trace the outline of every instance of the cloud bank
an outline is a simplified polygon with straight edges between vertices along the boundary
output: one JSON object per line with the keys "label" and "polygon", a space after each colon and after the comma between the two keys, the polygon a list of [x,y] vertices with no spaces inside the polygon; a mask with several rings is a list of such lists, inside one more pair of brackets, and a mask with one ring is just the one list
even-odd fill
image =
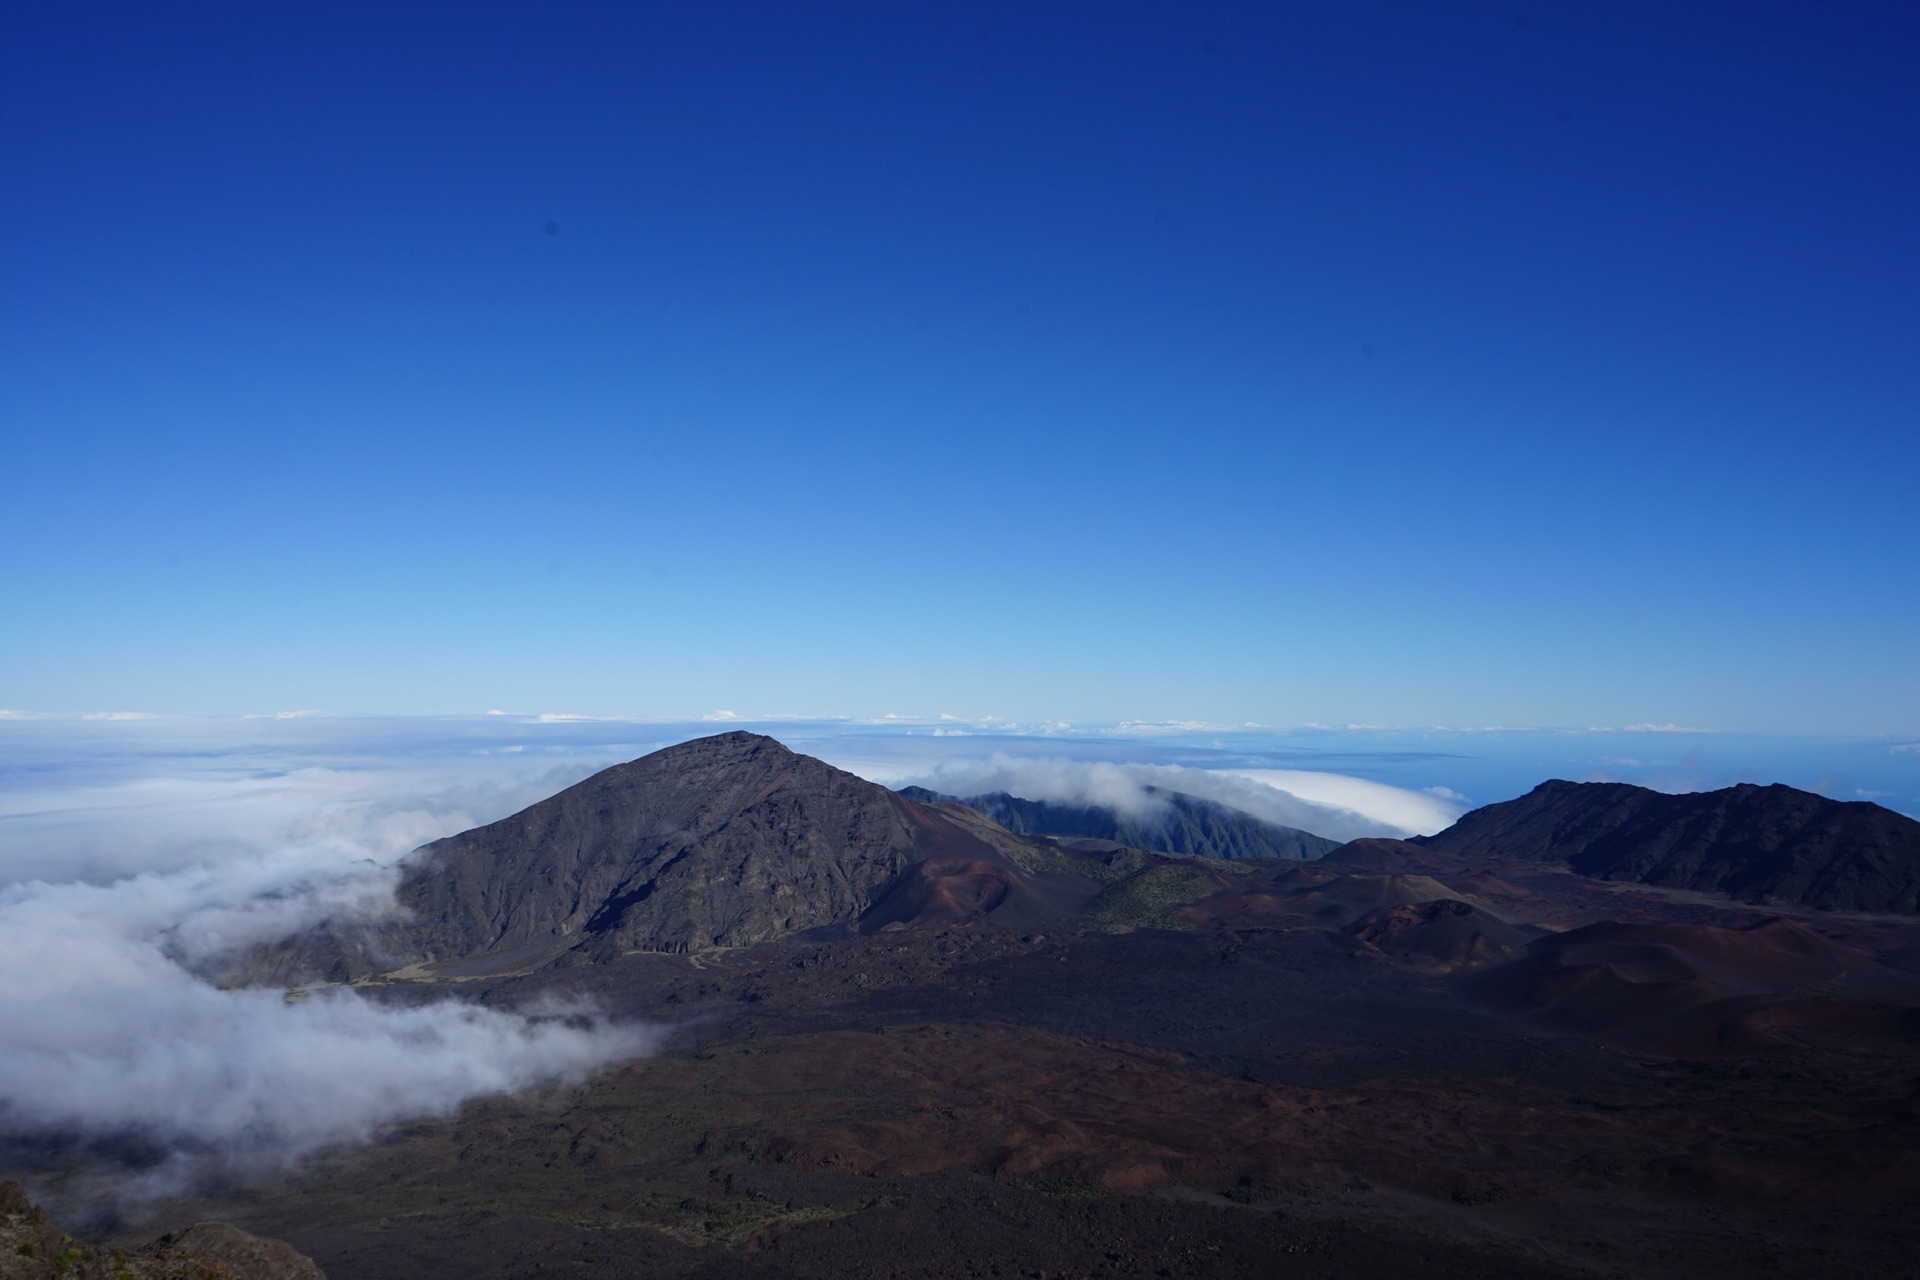
{"label": "cloud bank", "polygon": [[395,913],[396,858],[424,840],[497,815],[569,782],[538,774],[510,787],[465,783],[405,796],[417,773],[356,777],[311,770],[249,778],[164,778],[8,796],[0,872],[0,1127],[16,1136],[146,1143],[143,1171],[118,1181],[119,1198],[173,1193],[203,1174],[245,1175],[283,1166],[321,1148],[368,1140],[395,1122],[446,1114],[478,1096],[583,1078],[600,1067],[649,1052],[661,1037],[658,1028],[606,1022],[584,1007],[507,1011],[456,1002],[402,1006],[327,987],[293,1000],[282,990],[221,990],[201,976],[204,967],[239,948],[284,938],[323,919],[374,920]]}
{"label": "cloud bank", "polygon": [[948,794],[969,795],[1001,791],[1032,800],[1109,807],[1134,820],[1149,820],[1164,810],[1165,802],[1147,790],[1177,791],[1238,808],[1264,820],[1342,841],[1368,836],[1404,837],[1435,832],[1451,824],[1465,808],[1456,797],[1402,788],[1342,774],[1294,770],[1218,770],[1177,766],[1048,758],[1020,758],[997,752],[982,759],[945,761],[930,768],[870,762],[847,767],[890,786],[917,784]]}

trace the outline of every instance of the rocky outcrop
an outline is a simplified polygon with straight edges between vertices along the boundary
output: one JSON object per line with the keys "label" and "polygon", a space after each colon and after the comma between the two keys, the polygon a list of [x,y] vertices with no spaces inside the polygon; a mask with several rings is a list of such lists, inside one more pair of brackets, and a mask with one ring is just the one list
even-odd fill
{"label": "rocky outcrop", "polygon": [[1138,816],[1126,815],[1109,806],[1069,804],[1025,799],[1002,791],[962,798],[945,796],[920,787],[908,787],[900,793],[920,803],[953,802],[975,809],[1009,831],[1027,835],[1111,841],[1119,845],[1177,856],[1222,859],[1316,859],[1338,847],[1340,843],[1312,833],[1266,821],[1242,810],[1187,794],[1156,788],[1144,788],[1156,807]]}
{"label": "rocky outcrop", "polygon": [[1525,797],[1476,809],[1444,831],[1414,842],[1443,854],[1484,862],[1510,860],[1563,862],[1573,871],[1592,877],[1728,895],[1744,901],[1798,904],[1833,910],[1920,913],[1920,823],[1872,803],[1836,801],[1781,785],[1742,785],[1711,792],[1671,795],[1625,784],[1554,781],[1542,783]]}
{"label": "rocky outcrop", "polygon": [[32,1202],[18,1182],[0,1182],[0,1280],[39,1280],[43,1277],[62,1276],[77,1280],[154,1280],[325,1280],[319,1265],[284,1242],[257,1237],[227,1223],[202,1223],[138,1249],[89,1246],[58,1230]]}
{"label": "rocky outcrop", "polygon": [[153,1247],[197,1258],[218,1260],[251,1280],[325,1280],[324,1273],[312,1260],[285,1242],[256,1236],[228,1223],[208,1222],[195,1225],[182,1232],[161,1238]]}

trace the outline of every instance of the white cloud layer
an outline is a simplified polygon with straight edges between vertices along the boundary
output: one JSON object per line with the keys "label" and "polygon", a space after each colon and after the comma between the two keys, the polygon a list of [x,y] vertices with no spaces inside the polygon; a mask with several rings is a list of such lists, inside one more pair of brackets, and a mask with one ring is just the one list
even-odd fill
{"label": "white cloud layer", "polygon": [[1243,779],[1295,797],[1307,803],[1354,815],[1387,829],[1371,833],[1401,836],[1433,834],[1452,824],[1466,808],[1457,795],[1444,788],[1411,790],[1352,776],[1332,773],[1294,770],[1265,769],[1224,771],[1221,776]]}
{"label": "white cloud layer", "polygon": [[451,1001],[422,1006],[384,1003],[344,988],[322,988],[292,1003],[281,990],[221,990],[200,977],[200,966],[238,948],[285,937],[326,918],[367,920],[395,912],[396,858],[428,839],[500,816],[566,785],[583,770],[573,767],[502,781],[431,779],[421,770],[212,773],[11,790],[0,801],[0,1045],[0,1123],[16,1132],[107,1138],[136,1135],[171,1153],[169,1160],[115,1189],[120,1194],[169,1194],[212,1162],[223,1174],[275,1167],[326,1146],[366,1140],[399,1120],[446,1114],[473,1097],[583,1077],[601,1066],[649,1052],[661,1034],[649,1026],[610,1024],[582,1008],[511,1012]]}
{"label": "white cloud layer", "polygon": [[1265,820],[1342,841],[1367,836],[1402,837],[1435,832],[1451,824],[1466,807],[1456,799],[1335,773],[1291,770],[1220,770],[1136,763],[1092,762],[1057,757],[1021,758],[998,752],[983,758],[949,760],[933,764],[879,760],[841,761],[842,767],[889,786],[920,785],[948,794],[967,795],[1004,791],[1030,800],[1108,806],[1133,819],[1150,818],[1165,805],[1146,788],[1183,792],[1243,810]]}

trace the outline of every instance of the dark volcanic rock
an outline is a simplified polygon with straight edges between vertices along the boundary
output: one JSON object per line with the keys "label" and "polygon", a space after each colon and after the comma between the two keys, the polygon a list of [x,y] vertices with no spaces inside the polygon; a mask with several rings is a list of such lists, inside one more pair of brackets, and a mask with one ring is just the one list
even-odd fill
{"label": "dark volcanic rock", "polygon": [[1725,894],[1747,901],[1796,903],[1832,910],[1920,913],[1920,823],[1872,803],[1836,801],[1781,785],[1741,785],[1713,792],[1673,795],[1618,783],[1578,783],[1556,780],[1541,784],[1524,797],[1474,810],[1446,830],[1415,842],[1440,853],[1477,860],[1563,861],[1576,873],[1598,878]]}
{"label": "dark volcanic rock", "polygon": [[962,857],[1020,871],[1017,857],[1028,844],[969,813],[928,808],[760,735],[736,732],[684,743],[612,768],[503,820],[429,844],[417,853],[397,895],[413,918],[346,966],[361,971],[393,967],[394,960],[483,961],[490,970],[538,963],[587,940],[602,954],[639,950],[682,951],[749,944],[818,926],[855,921],[904,870],[930,856]]}
{"label": "dark volcanic rock", "polygon": [[908,787],[900,793],[920,803],[954,801],[982,813],[1009,831],[1027,835],[1106,840],[1125,846],[1178,856],[1223,859],[1314,859],[1338,847],[1340,843],[1305,831],[1268,822],[1238,809],[1187,794],[1156,788],[1144,789],[1162,804],[1157,813],[1131,818],[1107,806],[1066,804],[1025,799],[1001,791],[964,798],[945,797],[924,788]]}

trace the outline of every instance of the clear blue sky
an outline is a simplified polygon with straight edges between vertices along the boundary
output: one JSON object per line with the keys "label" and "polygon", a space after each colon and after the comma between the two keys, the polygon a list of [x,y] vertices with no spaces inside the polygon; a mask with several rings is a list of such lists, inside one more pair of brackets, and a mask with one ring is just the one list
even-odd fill
{"label": "clear blue sky", "polygon": [[1910,4],[1367,4],[8,5],[0,63],[0,707],[55,709],[809,713],[1480,724],[1663,724],[1805,733],[1920,731],[1920,306],[1920,9]]}

